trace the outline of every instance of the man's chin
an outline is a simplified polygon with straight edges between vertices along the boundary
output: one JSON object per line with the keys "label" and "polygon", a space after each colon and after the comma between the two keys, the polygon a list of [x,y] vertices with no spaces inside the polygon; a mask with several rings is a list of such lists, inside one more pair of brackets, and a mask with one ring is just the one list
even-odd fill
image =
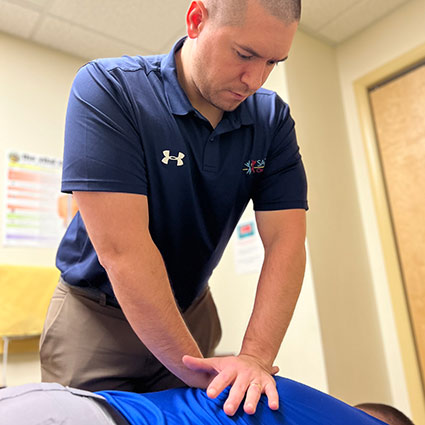
{"label": "man's chin", "polygon": [[232,112],[237,109],[244,100],[239,100],[241,101],[226,102],[222,102],[213,104],[216,108],[224,112]]}
{"label": "man's chin", "polygon": [[242,102],[238,102],[240,103],[234,106],[230,107],[229,107],[225,109],[222,109],[222,111],[227,112],[232,112],[236,110]]}

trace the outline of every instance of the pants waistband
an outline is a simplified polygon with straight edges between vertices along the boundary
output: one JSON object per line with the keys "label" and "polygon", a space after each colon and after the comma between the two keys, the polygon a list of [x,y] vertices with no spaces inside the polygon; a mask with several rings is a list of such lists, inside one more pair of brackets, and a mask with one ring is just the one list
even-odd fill
{"label": "pants waistband", "polygon": [[[105,293],[95,288],[85,287],[81,287],[69,284],[61,276],[58,281],[75,294],[80,295],[95,301],[104,306],[106,305],[122,309],[121,308],[116,298],[112,297]],[[190,309],[191,307],[196,305],[210,290],[209,285],[206,286],[197,297],[193,300],[191,304],[183,313]]]}
{"label": "pants waistband", "polygon": [[114,298],[103,292],[95,288],[85,287],[79,287],[68,283],[60,276],[59,282],[72,292],[75,294],[80,295],[97,302],[101,305],[104,306],[108,305],[113,307],[120,308],[118,301]]}
{"label": "pants waistband", "polygon": [[100,394],[67,386],[65,389],[75,395],[83,397],[88,397],[98,404],[98,407],[102,409],[106,414],[112,418],[117,425],[130,425],[123,415],[107,401],[105,397]]}

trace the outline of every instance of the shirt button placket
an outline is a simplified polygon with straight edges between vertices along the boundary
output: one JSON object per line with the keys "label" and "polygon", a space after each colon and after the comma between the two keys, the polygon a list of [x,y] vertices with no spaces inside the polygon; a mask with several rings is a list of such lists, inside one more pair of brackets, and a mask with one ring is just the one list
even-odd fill
{"label": "shirt button placket", "polygon": [[206,171],[213,172],[217,171],[219,154],[218,150],[219,148],[218,144],[213,135],[209,136],[209,137],[205,147],[204,158],[204,170]]}

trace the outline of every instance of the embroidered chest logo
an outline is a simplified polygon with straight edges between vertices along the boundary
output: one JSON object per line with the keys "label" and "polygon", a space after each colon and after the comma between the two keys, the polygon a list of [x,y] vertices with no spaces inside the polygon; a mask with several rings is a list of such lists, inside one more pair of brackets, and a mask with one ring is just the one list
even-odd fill
{"label": "embroidered chest logo", "polygon": [[162,162],[167,165],[168,165],[170,160],[173,161],[177,161],[177,166],[182,166],[184,165],[183,158],[185,158],[185,154],[179,152],[177,157],[175,156],[170,155],[170,150],[164,150],[163,152],[164,158],[163,156]]}
{"label": "embroidered chest logo", "polygon": [[256,174],[261,173],[264,171],[266,159],[263,159],[259,160],[250,160],[244,163],[244,166],[243,171],[248,175]]}

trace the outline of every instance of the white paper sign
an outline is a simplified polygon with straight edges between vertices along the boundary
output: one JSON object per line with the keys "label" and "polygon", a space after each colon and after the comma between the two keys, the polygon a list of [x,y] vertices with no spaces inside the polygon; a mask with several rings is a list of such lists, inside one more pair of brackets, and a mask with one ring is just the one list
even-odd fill
{"label": "white paper sign", "polygon": [[260,273],[264,257],[264,250],[256,225],[255,220],[250,220],[248,221],[240,221],[237,226],[234,235],[235,268],[237,274],[256,273]]}

